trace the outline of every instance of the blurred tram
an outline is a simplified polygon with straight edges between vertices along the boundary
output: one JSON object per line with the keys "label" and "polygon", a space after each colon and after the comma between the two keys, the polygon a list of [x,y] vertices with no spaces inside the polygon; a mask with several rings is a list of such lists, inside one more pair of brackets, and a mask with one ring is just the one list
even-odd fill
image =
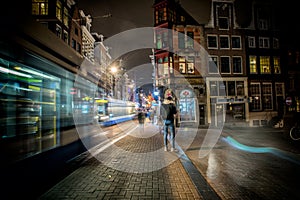
{"label": "blurred tram", "polygon": [[133,102],[129,101],[125,101],[112,98],[107,98],[109,99],[96,99],[95,102],[97,107],[98,115],[98,121],[101,122],[106,121],[114,117],[126,116],[133,115],[136,113],[136,104]]}
{"label": "blurred tram", "polygon": [[[116,117],[130,115],[135,113],[135,103],[111,98],[104,100],[96,98],[97,85],[82,77],[78,76],[59,67],[52,63],[51,68],[54,69],[51,73],[47,70],[50,66],[41,58],[26,52],[27,56],[33,59],[31,64],[25,64],[6,58],[0,58],[0,119],[1,137],[0,139],[1,157],[5,163],[14,162],[42,152],[74,142],[79,139],[75,126],[80,126],[92,124],[96,121],[105,121],[112,117]],[[39,62],[44,62],[41,69],[32,66]]]}
{"label": "blurred tram", "polygon": [[[104,113],[100,104],[96,102],[97,98],[103,97],[103,89],[100,85],[99,79],[92,70],[83,70],[82,65],[86,60],[79,50],[71,47],[67,40],[63,40],[27,15],[27,10],[22,8],[16,12],[11,12],[0,21],[1,25],[6,28],[0,31],[0,155],[1,163],[0,167],[1,195],[4,199],[14,199],[13,195],[22,194],[22,198],[35,199],[33,196],[29,197],[27,195],[36,195],[50,185],[65,172],[66,165],[73,159],[87,151],[77,131],[78,126],[87,131],[91,124],[99,125],[98,116],[101,112],[106,116],[120,116],[132,112],[132,103],[108,100],[107,104],[101,106],[106,109]],[[98,134],[90,132],[87,137],[97,145],[98,140],[91,134]]]}
{"label": "blurred tram", "polygon": [[[76,60],[74,51],[68,47],[62,46],[62,55],[55,57],[49,54],[48,49],[43,50],[29,45],[9,40],[0,41],[0,150],[1,168],[10,168],[10,166],[32,158],[49,159],[48,155],[53,153],[53,158],[59,160],[59,164],[63,164],[86,150],[82,143],[76,130],[76,126],[88,126],[91,124],[114,117],[123,116],[134,114],[135,110],[135,102],[123,101],[111,98],[104,99],[105,101],[100,99],[102,88],[99,88],[97,80],[96,81],[88,75],[82,73],[73,66],[78,66],[83,62],[82,57]],[[72,62],[63,57],[64,52],[67,57],[72,58]],[[56,153],[59,151],[67,151],[63,153]],[[54,43],[49,41],[49,45]],[[38,163],[42,165],[43,161]]]}

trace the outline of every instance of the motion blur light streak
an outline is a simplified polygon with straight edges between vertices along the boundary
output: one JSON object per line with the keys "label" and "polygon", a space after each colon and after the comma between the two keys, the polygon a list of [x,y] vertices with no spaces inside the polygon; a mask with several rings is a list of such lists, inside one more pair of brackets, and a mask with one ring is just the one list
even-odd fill
{"label": "motion blur light streak", "polygon": [[273,147],[253,147],[245,145],[242,144],[237,141],[231,137],[229,136],[228,136],[225,138],[222,139],[230,145],[240,150],[252,153],[270,153],[283,159],[288,160],[296,164],[300,165],[300,156],[295,154],[284,151],[281,150]]}

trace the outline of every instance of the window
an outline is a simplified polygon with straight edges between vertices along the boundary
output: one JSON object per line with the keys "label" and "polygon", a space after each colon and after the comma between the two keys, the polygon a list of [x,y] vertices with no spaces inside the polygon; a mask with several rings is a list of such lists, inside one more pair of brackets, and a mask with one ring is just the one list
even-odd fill
{"label": "window", "polygon": [[268,56],[261,56],[260,59],[260,73],[263,74],[270,74],[271,72],[270,61],[270,57]]}
{"label": "window", "polygon": [[249,56],[249,62],[250,74],[256,74],[257,72],[257,71],[256,56]]}
{"label": "window", "polygon": [[275,83],[275,87],[276,103],[276,110],[279,110],[282,105],[280,105],[284,100],[284,83]]}
{"label": "window", "polygon": [[73,31],[75,31],[75,35],[79,36],[77,35],[79,35],[79,31],[78,28],[74,28],[76,29]]}
{"label": "window", "polygon": [[218,82],[219,86],[219,92],[218,96],[226,96],[226,82],[220,81]]}
{"label": "window", "polygon": [[263,37],[259,37],[259,47],[262,48],[269,48],[270,47],[269,38]]}
{"label": "window", "polygon": [[284,96],[284,83],[275,83],[275,86],[276,96]]}
{"label": "window", "polygon": [[220,48],[223,49],[229,49],[229,36],[220,36]]}
{"label": "window", "polygon": [[272,90],[272,84],[270,83],[263,83],[262,87],[263,97],[264,109],[268,110],[272,110],[273,109],[273,105]]}
{"label": "window", "polygon": [[58,18],[61,22],[62,20],[62,3],[58,0],[56,3],[56,14],[57,20]]}
{"label": "window", "polygon": [[268,21],[265,19],[259,19],[258,22],[258,26],[260,30],[267,30],[268,28]]}
{"label": "window", "polygon": [[186,65],[185,58],[183,57],[179,57],[179,69],[180,73],[186,73]]}
{"label": "window", "polygon": [[179,106],[180,112],[180,120],[181,122],[186,121],[196,121],[196,103],[195,98],[193,98],[194,95],[192,91],[188,90],[183,90],[180,94]]}
{"label": "window", "polygon": [[190,55],[187,59],[187,73],[190,74],[194,74],[195,73],[194,64],[194,57],[190,57]]}
{"label": "window", "polygon": [[212,73],[217,73],[219,72],[218,67],[218,57],[216,56],[210,56],[209,59],[209,69],[208,69],[209,71],[207,72]]}
{"label": "window", "polygon": [[32,15],[48,15],[48,0],[32,0]]}
{"label": "window", "polygon": [[69,41],[69,36],[68,32],[64,30],[63,39],[67,44]]}
{"label": "window", "polygon": [[235,85],[235,81],[228,81],[227,85],[228,83],[228,96],[236,96],[236,90],[235,92],[236,86]]}
{"label": "window", "polygon": [[184,49],[185,47],[185,34],[182,32],[178,32],[178,48],[180,49]]}
{"label": "window", "polygon": [[173,74],[174,72],[173,68],[174,70],[173,63],[173,59],[170,55],[169,60],[169,66],[170,74]]}
{"label": "window", "polygon": [[169,66],[168,57],[164,57],[163,60],[163,66],[164,76],[167,76],[165,77],[169,76]]}
{"label": "window", "polygon": [[77,43],[76,51],[80,53],[81,53],[81,44],[79,43]]}
{"label": "window", "polygon": [[169,20],[173,22],[175,21],[175,15],[173,11],[174,10],[169,9],[168,12],[168,16],[169,14],[168,19]]}
{"label": "window", "polygon": [[62,29],[57,23],[56,25],[56,34],[60,39],[62,36]]}
{"label": "window", "polygon": [[280,74],[281,73],[280,62],[280,57],[276,57],[278,56],[274,57],[273,58],[274,72],[276,74]]}
{"label": "window", "polygon": [[217,41],[217,36],[208,36],[207,38],[208,44],[208,48],[211,49],[217,49],[218,48]]}
{"label": "window", "polygon": [[232,36],[232,48],[235,49],[241,49],[241,37],[239,36]]}
{"label": "window", "polygon": [[260,84],[258,83],[250,83],[250,96],[252,100],[252,102],[250,104],[250,109],[253,111],[260,111],[261,109],[261,93],[260,89],[261,91]]}
{"label": "window", "polygon": [[71,45],[72,48],[76,50],[76,40],[72,38]]}
{"label": "window", "polygon": [[242,81],[236,81],[237,95],[240,96],[244,96],[244,82]]}
{"label": "window", "polygon": [[161,34],[163,35],[162,46],[163,48],[167,48],[168,46],[168,33],[169,32],[165,31]]}
{"label": "window", "polygon": [[161,49],[162,47],[162,39],[161,34],[157,34],[156,39],[156,45],[157,49]]}
{"label": "window", "polygon": [[187,46],[185,47],[190,48],[194,48],[194,33],[192,32],[187,32]]}
{"label": "window", "polygon": [[210,81],[210,95],[213,96],[218,96],[218,88],[217,81]]}
{"label": "window", "polygon": [[248,39],[248,47],[251,48],[255,48],[256,46],[255,41],[255,37],[249,36]]}
{"label": "window", "polygon": [[273,38],[273,48],[275,49],[279,49],[279,39],[277,38]]}
{"label": "window", "polygon": [[159,23],[166,20],[165,19],[164,17],[165,15],[164,9],[160,9],[159,11],[158,9],[157,16],[157,23]]}
{"label": "window", "polygon": [[230,73],[230,58],[228,56],[224,57],[226,56],[221,56],[223,57],[220,57],[221,64],[220,69],[221,67],[221,73]]}
{"label": "window", "polygon": [[64,8],[64,17],[62,18],[64,18],[63,22],[66,27],[69,27],[69,13],[67,8]]}
{"label": "window", "polygon": [[219,17],[219,27],[220,29],[224,29],[228,30],[229,28],[229,21],[227,17]]}
{"label": "window", "polygon": [[157,64],[158,68],[158,72],[157,70],[158,77],[163,77],[164,76],[164,72],[163,59],[162,58],[158,58],[158,66]]}
{"label": "window", "polygon": [[232,56],[233,68],[233,73],[240,73],[238,74],[242,73],[242,57],[238,56],[234,56],[233,58]]}
{"label": "window", "polygon": [[184,16],[180,16],[180,20],[181,22],[185,22],[185,17]]}

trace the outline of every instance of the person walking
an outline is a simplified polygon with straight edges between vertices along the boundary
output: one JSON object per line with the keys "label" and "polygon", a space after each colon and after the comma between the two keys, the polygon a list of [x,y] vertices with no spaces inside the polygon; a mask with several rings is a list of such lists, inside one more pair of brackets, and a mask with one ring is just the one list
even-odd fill
{"label": "person walking", "polygon": [[168,96],[163,102],[161,106],[161,112],[160,110],[162,121],[163,119],[164,143],[164,150],[167,151],[168,151],[168,132],[170,132],[170,137],[171,151],[176,151],[175,146],[175,127],[174,120],[177,113],[177,109],[173,100],[172,96]]}
{"label": "person walking", "polygon": [[138,121],[141,129],[144,129],[145,115],[144,111],[141,109],[139,109],[138,112]]}

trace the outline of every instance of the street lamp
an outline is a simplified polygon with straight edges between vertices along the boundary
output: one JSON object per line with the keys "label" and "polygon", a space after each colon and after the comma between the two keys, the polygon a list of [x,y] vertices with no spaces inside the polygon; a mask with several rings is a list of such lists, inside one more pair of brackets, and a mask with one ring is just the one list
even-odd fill
{"label": "street lamp", "polygon": [[153,47],[152,50],[152,55],[149,55],[149,57],[150,57],[153,68],[153,91],[157,90],[156,89],[156,72],[155,57],[155,53]]}
{"label": "street lamp", "polygon": [[116,66],[112,66],[111,68],[111,72],[114,76],[118,71],[118,68]]}

